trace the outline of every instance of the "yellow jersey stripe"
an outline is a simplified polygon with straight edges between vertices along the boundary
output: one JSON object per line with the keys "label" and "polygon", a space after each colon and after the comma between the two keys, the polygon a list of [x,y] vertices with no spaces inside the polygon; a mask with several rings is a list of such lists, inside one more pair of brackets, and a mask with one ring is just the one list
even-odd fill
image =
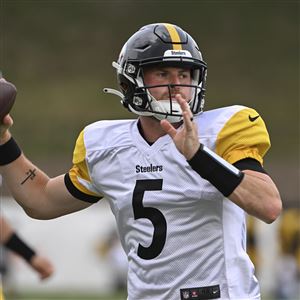
{"label": "yellow jersey stripe", "polygon": [[81,131],[81,132],[76,142],[76,146],[73,155],[73,166],[69,172],[70,179],[75,187],[82,192],[88,195],[95,196],[99,196],[86,188],[79,182],[78,178],[82,178],[84,180],[88,182],[91,182],[91,180],[88,169],[87,164],[85,159],[86,155],[86,149],[84,141],[84,131]]}
{"label": "yellow jersey stripe", "polygon": [[72,169],[69,171],[69,175],[70,179],[75,187],[80,191],[85,194],[92,196],[98,197],[102,197],[101,196],[91,191],[84,186],[80,183],[78,178],[80,177],[89,182],[91,182],[90,178],[84,178],[82,175],[81,169],[78,165],[74,165]]}
{"label": "yellow jersey stripe", "polygon": [[84,142],[84,131],[81,131],[80,136],[79,134],[78,138],[76,142],[76,146],[73,155],[73,163],[76,164],[84,160],[86,155],[86,150]]}
{"label": "yellow jersey stripe", "polygon": [[166,24],[168,23],[164,24],[171,38],[171,40],[173,44],[173,50],[182,50],[182,45],[180,44],[175,44],[177,43],[181,43],[180,37],[176,29],[173,24]]}
{"label": "yellow jersey stripe", "polygon": [[86,154],[86,150],[84,142],[84,131],[82,131],[79,136],[76,143],[76,147],[73,154],[73,161],[74,165],[76,165],[80,166],[80,177],[88,181],[91,181],[90,178],[86,162],[85,158]]}

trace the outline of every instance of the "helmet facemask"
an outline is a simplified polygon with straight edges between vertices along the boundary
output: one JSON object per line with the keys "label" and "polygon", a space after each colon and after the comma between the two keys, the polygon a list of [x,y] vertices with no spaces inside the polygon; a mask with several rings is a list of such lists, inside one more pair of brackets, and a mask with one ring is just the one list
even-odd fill
{"label": "helmet facemask", "polygon": [[[182,112],[180,106],[174,98],[176,87],[180,88],[187,87],[191,89],[190,97],[187,100],[193,114],[197,114],[202,112],[204,103],[203,96],[204,91],[203,82],[204,71],[200,68],[195,68],[191,69],[191,84],[172,84],[146,85],[144,79],[144,64],[135,65],[132,63],[128,63],[125,68],[121,68],[115,61],[112,65],[120,72],[119,76],[122,76],[122,82],[127,81],[127,87],[122,89],[125,97],[125,101],[129,110],[141,116],[153,116],[159,120],[166,119],[171,123],[175,123],[182,120]],[[166,99],[160,99],[158,100],[152,95],[151,90],[162,87],[166,87],[168,90],[168,95]],[[181,61],[180,64],[161,63],[157,64],[151,64],[152,66],[168,67],[171,66],[182,68],[184,66]],[[146,67],[151,65],[146,63]]]}

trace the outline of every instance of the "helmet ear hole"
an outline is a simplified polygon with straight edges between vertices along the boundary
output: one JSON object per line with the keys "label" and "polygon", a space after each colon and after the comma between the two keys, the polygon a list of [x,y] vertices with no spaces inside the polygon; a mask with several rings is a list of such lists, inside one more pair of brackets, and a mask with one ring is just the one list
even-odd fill
{"label": "helmet ear hole", "polygon": [[149,102],[148,98],[147,93],[144,88],[137,88],[134,94],[135,96],[133,100],[133,104],[139,108],[142,109],[146,109],[146,106],[147,108]]}

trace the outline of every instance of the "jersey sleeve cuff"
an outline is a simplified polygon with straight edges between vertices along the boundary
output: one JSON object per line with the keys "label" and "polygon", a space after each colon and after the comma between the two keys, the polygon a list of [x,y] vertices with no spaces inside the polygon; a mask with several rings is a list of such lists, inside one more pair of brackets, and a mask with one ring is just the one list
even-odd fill
{"label": "jersey sleeve cuff", "polygon": [[70,179],[69,173],[66,173],[64,177],[64,180],[66,188],[67,188],[71,195],[80,200],[90,203],[95,203],[99,201],[102,197],[92,196],[94,195],[89,195],[77,189]]}

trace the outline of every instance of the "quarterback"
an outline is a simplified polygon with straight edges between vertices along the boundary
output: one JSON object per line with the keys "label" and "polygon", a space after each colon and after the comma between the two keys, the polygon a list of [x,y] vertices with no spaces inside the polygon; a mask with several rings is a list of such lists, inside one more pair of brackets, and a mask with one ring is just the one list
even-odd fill
{"label": "quarterback", "polygon": [[13,122],[9,114],[4,118],[1,126],[0,147],[0,169],[14,197],[31,217],[41,219],[51,219],[83,209],[104,198],[109,202],[117,224],[121,241],[128,258],[128,300],[231,299],[260,299],[259,285],[254,273],[254,267],[246,252],[246,213],[271,224],[279,215],[282,207],[279,193],[273,181],[263,167],[263,158],[270,146],[269,136],[261,114],[240,104],[204,112],[204,101],[207,66],[196,43],[188,33],[176,25],[164,23],[145,25],[130,37],[121,50],[118,60],[112,64],[116,70],[119,90],[104,88],[105,92],[119,96],[124,107],[138,116],[135,120],[98,121],[85,127],[78,136],[73,155],[73,167],[65,174],[50,178],[26,158],[9,132]]}

